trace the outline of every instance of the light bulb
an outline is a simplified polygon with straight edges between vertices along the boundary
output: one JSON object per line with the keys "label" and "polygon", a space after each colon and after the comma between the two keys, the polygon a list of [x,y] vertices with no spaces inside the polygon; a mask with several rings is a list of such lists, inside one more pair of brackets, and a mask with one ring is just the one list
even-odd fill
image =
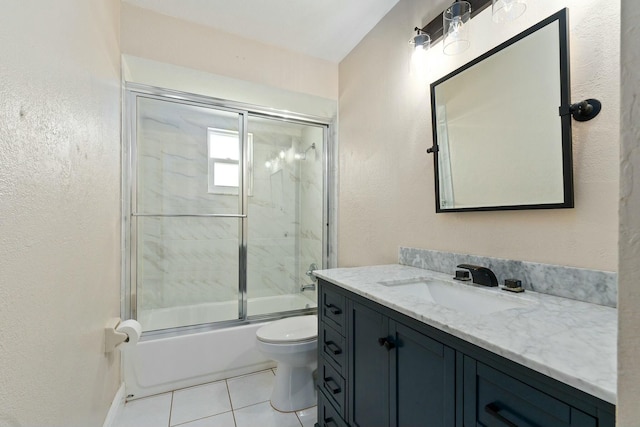
{"label": "light bulb", "polygon": [[420,75],[426,72],[427,65],[426,56],[426,52],[430,47],[430,35],[423,33],[416,27],[418,34],[411,39],[409,43],[412,48],[411,59],[411,72]]}

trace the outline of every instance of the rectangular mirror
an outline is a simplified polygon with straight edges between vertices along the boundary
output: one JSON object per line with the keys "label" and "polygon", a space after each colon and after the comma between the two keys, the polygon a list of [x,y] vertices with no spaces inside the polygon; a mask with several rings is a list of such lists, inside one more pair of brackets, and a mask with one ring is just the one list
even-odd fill
{"label": "rectangular mirror", "polygon": [[571,115],[560,115],[560,107],[569,105],[570,99],[567,9],[564,9],[546,19],[435,82],[431,86],[431,96],[436,204],[436,212],[569,208],[573,207],[572,151],[571,146]]}

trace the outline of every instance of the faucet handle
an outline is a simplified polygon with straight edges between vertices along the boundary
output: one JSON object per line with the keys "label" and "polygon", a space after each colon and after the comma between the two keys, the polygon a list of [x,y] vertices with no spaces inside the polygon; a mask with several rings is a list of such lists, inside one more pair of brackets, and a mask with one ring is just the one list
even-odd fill
{"label": "faucet handle", "polygon": [[493,287],[498,286],[497,276],[492,272],[489,268],[475,265],[467,264],[461,264],[456,267],[466,269],[470,271],[472,277],[473,283]]}
{"label": "faucet handle", "polygon": [[470,273],[469,271],[465,270],[456,270],[454,279],[456,280],[463,281],[469,281],[471,280]]}
{"label": "faucet handle", "polygon": [[308,270],[307,270],[305,274],[313,280],[314,282],[318,280],[317,279],[314,274],[314,270],[318,269],[317,265],[315,263],[311,263]]}

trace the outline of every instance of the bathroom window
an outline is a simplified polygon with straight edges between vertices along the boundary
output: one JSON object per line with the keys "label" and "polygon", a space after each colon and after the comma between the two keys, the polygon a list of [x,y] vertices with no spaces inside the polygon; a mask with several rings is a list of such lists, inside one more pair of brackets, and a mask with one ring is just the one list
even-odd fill
{"label": "bathroom window", "polygon": [[[208,192],[214,194],[225,194],[236,195],[238,194],[240,166],[239,162],[240,158],[240,144],[238,132],[214,128],[208,128]],[[248,133],[248,158],[249,186],[248,184],[249,196],[252,192],[252,163],[253,141],[253,134]]]}

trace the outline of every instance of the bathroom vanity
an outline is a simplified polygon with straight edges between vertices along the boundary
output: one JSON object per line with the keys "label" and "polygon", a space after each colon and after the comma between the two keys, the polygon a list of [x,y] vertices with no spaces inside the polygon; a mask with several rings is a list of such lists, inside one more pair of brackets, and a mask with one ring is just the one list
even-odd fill
{"label": "bathroom vanity", "polygon": [[615,425],[615,391],[616,383],[615,346],[616,316],[613,308],[530,292],[512,295],[498,289],[480,289],[453,282],[451,275],[400,265],[391,265],[318,271],[319,285],[318,425],[322,427],[437,426],[559,427],[564,426],[611,427]]}

